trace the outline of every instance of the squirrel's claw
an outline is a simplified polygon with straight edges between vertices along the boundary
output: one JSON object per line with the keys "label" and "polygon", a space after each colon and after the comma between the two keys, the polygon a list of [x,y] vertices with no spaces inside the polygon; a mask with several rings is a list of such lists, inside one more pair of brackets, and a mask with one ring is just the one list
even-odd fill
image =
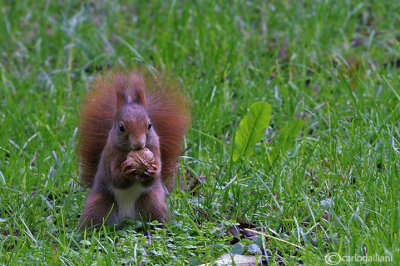
{"label": "squirrel's claw", "polygon": [[132,174],[137,170],[134,168],[132,168],[132,164],[126,161],[124,161],[121,165],[122,168],[121,169],[124,174],[128,175]]}
{"label": "squirrel's claw", "polygon": [[152,171],[157,172],[158,168],[157,164],[153,163],[152,165],[151,163],[150,169],[149,167],[148,171]]}
{"label": "squirrel's claw", "polygon": [[134,173],[137,169],[132,167],[132,163],[127,160],[126,160],[121,164],[121,168],[122,172],[128,175]]}
{"label": "squirrel's claw", "polygon": [[124,171],[124,173],[128,175],[129,175],[135,172],[137,170],[135,168],[131,168]]}
{"label": "squirrel's claw", "polygon": [[152,176],[156,173],[155,172],[147,170],[147,171],[144,172],[144,175],[148,176]]}
{"label": "squirrel's claw", "polygon": [[153,164],[143,173],[148,176],[153,176],[157,173],[158,167],[156,164]]}

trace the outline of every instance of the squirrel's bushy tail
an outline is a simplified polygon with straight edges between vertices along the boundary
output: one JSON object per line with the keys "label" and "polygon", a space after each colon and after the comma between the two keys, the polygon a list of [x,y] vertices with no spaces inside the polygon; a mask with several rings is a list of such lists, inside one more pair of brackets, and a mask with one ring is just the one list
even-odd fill
{"label": "squirrel's bushy tail", "polygon": [[132,83],[140,75],[144,77],[147,109],[153,126],[159,138],[160,146],[162,169],[161,175],[165,185],[169,190],[173,188],[174,184],[174,180],[173,175],[175,172],[177,164],[177,158],[181,155],[182,149],[182,142],[190,121],[189,107],[189,103],[186,97],[178,90],[176,86],[170,86],[161,78],[153,78],[148,75],[133,73],[116,73],[112,72],[96,78],[92,83],[91,88],[81,108],[80,115],[78,151],[80,163],[80,177],[85,185],[92,186],[97,169],[101,154],[106,144],[109,132],[112,126],[116,109],[116,88],[122,85],[129,89],[133,89]]}
{"label": "squirrel's bushy tail", "polygon": [[162,178],[165,186],[170,190],[174,187],[175,180],[173,176],[177,168],[177,160],[182,152],[183,139],[190,122],[189,103],[186,97],[179,91],[177,86],[173,86],[173,83],[166,83],[160,78],[156,79],[146,79],[146,95],[147,107],[150,118],[157,134],[159,138],[162,167]]}
{"label": "squirrel's bushy tail", "polygon": [[100,159],[101,154],[106,144],[109,132],[112,127],[115,113],[116,105],[115,87],[113,85],[113,76],[98,76],[91,84],[90,89],[82,105],[79,116],[79,120],[78,143],[77,150],[79,158],[80,177],[84,184],[91,187],[93,183]]}

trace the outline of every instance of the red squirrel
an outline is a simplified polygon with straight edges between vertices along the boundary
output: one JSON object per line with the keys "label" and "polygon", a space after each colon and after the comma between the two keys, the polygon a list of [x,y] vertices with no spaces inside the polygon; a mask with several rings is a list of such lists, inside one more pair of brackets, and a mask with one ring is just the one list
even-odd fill
{"label": "red squirrel", "polygon": [[[173,175],[177,167],[177,159],[182,151],[182,142],[189,123],[190,118],[187,98],[174,87],[168,85],[160,78],[151,78],[138,73],[128,73],[116,72],[106,74],[95,79],[81,109],[80,115],[78,152],[80,163],[80,176],[84,184],[91,187],[81,218],[80,225],[81,229],[94,225],[99,225],[103,223],[115,224],[126,218],[152,220],[168,223],[168,213],[166,203],[166,192],[163,185],[170,191],[174,185]],[[154,161],[148,170],[141,174],[136,174],[134,168],[127,162],[127,154],[133,150],[137,150],[147,148],[153,153]]]}

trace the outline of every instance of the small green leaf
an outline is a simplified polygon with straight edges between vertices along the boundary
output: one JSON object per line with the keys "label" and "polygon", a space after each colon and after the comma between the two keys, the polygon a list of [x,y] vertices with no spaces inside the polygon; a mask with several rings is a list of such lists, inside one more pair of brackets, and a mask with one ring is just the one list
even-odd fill
{"label": "small green leaf", "polygon": [[260,255],[262,254],[261,250],[257,244],[253,243],[254,244],[250,244],[248,247],[248,252],[252,254],[260,254]]}
{"label": "small green leaf", "polygon": [[189,265],[193,266],[202,264],[204,262],[197,256],[193,256],[189,258]]}
{"label": "small green leaf", "polygon": [[281,130],[277,137],[279,139],[278,140],[274,147],[272,147],[270,154],[268,158],[271,166],[278,160],[280,156],[291,148],[294,140],[299,134],[300,131],[304,124],[304,122],[302,119],[298,119],[285,124],[285,125]]}
{"label": "small green leaf", "polygon": [[232,254],[237,254],[242,255],[244,252],[244,246],[242,244],[238,243],[237,244],[233,246],[230,252]]}
{"label": "small green leaf", "polygon": [[253,147],[257,142],[261,141],[264,136],[264,132],[268,125],[270,121],[272,109],[270,105],[266,102],[256,102],[251,105],[249,109],[249,113],[242,119],[236,132],[234,141],[233,150],[233,161],[236,162],[241,156],[247,157],[251,156],[254,151]]}

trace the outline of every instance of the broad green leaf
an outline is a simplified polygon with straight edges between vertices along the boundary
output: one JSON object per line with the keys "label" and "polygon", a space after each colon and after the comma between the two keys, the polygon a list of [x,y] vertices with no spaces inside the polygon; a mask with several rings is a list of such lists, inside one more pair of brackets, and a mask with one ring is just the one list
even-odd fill
{"label": "broad green leaf", "polygon": [[278,160],[281,155],[290,149],[292,145],[294,140],[298,135],[304,124],[304,122],[302,119],[298,119],[285,124],[285,125],[277,135],[278,141],[276,142],[274,147],[272,147],[269,157],[270,166],[271,166]]}
{"label": "broad green leaf", "polygon": [[249,109],[249,113],[242,119],[236,132],[234,141],[233,150],[233,161],[236,162],[241,156],[247,157],[252,155],[254,151],[253,147],[257,143],[262,140],[264,136],[264,132],[268,125],[270,121],[272,109],[270,105],[266,102],[259,101],[252,104]]}

